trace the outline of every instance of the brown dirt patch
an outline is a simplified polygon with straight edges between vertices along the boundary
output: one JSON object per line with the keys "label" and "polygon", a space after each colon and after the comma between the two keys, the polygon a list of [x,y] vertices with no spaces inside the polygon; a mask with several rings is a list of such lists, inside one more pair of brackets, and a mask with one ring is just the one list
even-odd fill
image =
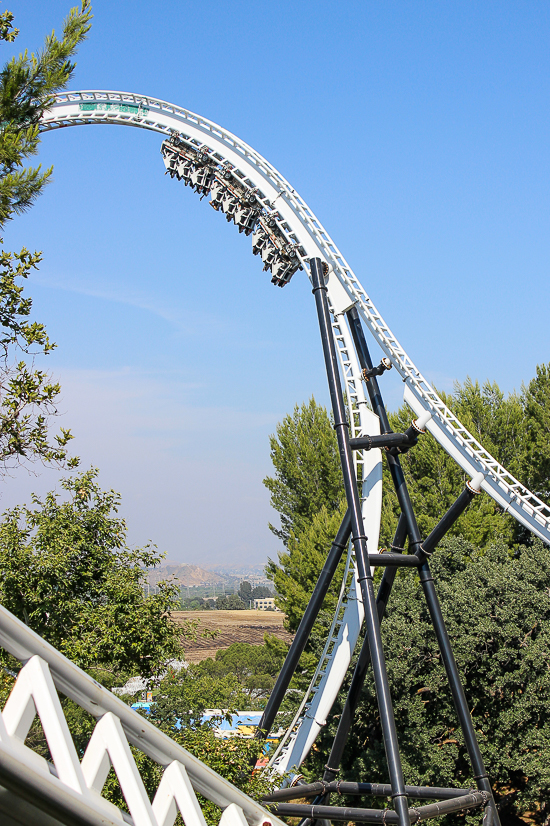
{"label": "brown dirt patch", "polygon": [[[186,662],[199,662],[210,657],[214,657],[218,650],[228,648],[232,643],[241,642],[257,645],[263,644],[264,633],[269,633],[288,643],[292,642],[292,635],[283,628],[284,615],[280,612],[249,610],[204,611],[173,612],[172,616],[175,620],[183,624],[186,620],[199,620],[198,638],[194,641],[183,639]],[[202,630],[219,631],[215,639],[205,638],[200,636]]]}

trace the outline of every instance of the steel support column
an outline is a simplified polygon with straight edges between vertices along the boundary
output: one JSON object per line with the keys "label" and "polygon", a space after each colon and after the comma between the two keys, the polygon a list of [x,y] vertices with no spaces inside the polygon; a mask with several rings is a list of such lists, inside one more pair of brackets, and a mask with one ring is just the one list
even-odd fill
{"label": "steel support column", "polygon": [[[336,778],[342,758],[370,661],[370,650],[367,638],[365,637],[348,692],[331,750],[322,779],[324,783],[329,783]],[[376,602],[379,621],[383,619],[398,568],[389,567],[384,572],[378,591]],[[394,545],[403,545],[406,535],[406,521],[401,515],[394,539]]]}
{"label": "steel support column", "polygon": [[344,550],[347,548],[351,532],[351,521],[350,512],[348,508],[336,537],[327,556],[325,563],[301,621],[278,678],[269,699],[255,734],[256,738],[263,738],[269,733],[308,639]]}
{"label": "steel support column", "polygon": [[[435,589],[427,558],[445,533],[458,518],[478,491],[468,485],[443,517],[423,544],[399,459],[386,451],[388,464],[402,513],[406,520],[410,551],[414,552],[424,562],[419,571],[420,579],[446,670],[455,706],[478,788],[489,795],[487,806],[490,810],[492,823],[500,826],[500,821],[468,708],[458,670]],[[347,315],[362,370],[369,371],[367,387],[373,410],[379,416],[383,432],[388,434],[391,430],[376,375],[372,375],[372,362],[357,310],[352,308]]]}
{"label": "steel support column", "polygon": [[365,612],[366,633],[371,654],[375,685],[394,804],[400,826],[409,826],[410,820],[388,680],[383,653],[379,622],[371,572],[368,561],[367,538],[364,534],[363,523],[351,448],[349,444],[349,425],[347,421],[331,325],[322,261],[318,258],[311,258],[310,266],[331,400],[347,502],[351,517],[352,538]]}

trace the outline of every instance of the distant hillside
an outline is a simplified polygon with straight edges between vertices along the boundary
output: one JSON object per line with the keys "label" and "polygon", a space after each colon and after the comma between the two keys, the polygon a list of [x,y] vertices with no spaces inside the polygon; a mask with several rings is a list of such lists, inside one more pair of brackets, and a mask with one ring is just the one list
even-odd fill
{"label": "distant hillside", "polygon": [[172,563],[168,562],[163,565],[148,571],[148,580],[150,585],[154,585],[163,580],[169,580],[177,584],[187,587],[213,585],[225,583],[226,578],[212,571],[206,570],[195,565],[189,564]]}
{"label": "distant hillside", "polygon": [[243,565],[227,564],[223,565],[211,564],[206,564],[205,567],[209,570],[221,576],[229,583],[238,585],[243,581],[249,581],[253,586],[260,585],[266,585],[271,586],[271,582],[267,578],[265,572],[266,563],[253,565]]}

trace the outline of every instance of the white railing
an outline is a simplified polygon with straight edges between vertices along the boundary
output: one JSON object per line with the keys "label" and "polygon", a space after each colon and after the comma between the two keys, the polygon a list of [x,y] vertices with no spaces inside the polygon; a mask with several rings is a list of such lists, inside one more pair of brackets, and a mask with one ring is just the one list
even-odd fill
{"label": "white railing", "polygon": [[[207,826],[196,792],[223,809],[219,826],[285,826],[282,822],[159,730],[85,673],[6,610],[0,606],[0,646],[23,664],[0,718],[0,784],[15,791],[23,786],[38,808],[50,813],[63,812],[74,817],[76,823],[88,823],[94,826],[119,826],[123,821],[140,826],[172,826],[179,809],[187,826]],[[98,720],[81,761],[78,757],[57,692],[69,698]],[[159,786],[151,803],[130,748],[130,743],[164,769]],[[101,793],[111,766],[115,771],[129,810],[130,816],[102,797]],[[54,763],[49,763],[25,744],[25,739],[37,714]]]}

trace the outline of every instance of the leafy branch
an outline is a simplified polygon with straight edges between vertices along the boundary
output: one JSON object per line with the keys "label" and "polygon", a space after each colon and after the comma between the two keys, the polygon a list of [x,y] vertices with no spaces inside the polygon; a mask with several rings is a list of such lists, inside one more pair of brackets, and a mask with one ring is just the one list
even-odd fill
{"label": "leafy branch", "polygon": [[[0,367],[0,475],[23,461],[39,461],[74,467],[79,460],[69,458],[66,447],[72,436],[69,430],[62,428],[51,440],[48,431],[49,417],[56,415],[60,387],[45,371],[35,368],[31,357],[49,354],[56,345],[49,339],[44,324],[31,320],[32,299],[24,295],[24,282],[41,261],[41,253],[23,248],[18,253],[0,249],[0,359],[3,363]],[[72,59],[80,43],[85,40],[91,26],[91,8],[88,0],[82,0],[80,7],[72,8],[65,20],[60,38],[53,32],[46,37],[43,49],[35,54],[26,50],[10,60],[0,72],[0,229],[15,215],[25,212],[34,202],[51,178],[52,168],[43,170],[41,166],[25,166],[26,159],[37,153],[40,140],[39,123],[41,116],[71,79],[76,65]],[[12,43],[20,32],[13,25],[14,15],[8,11],[0,15],[0,40]],[[25,357],[31,356],[30,365]]]}

